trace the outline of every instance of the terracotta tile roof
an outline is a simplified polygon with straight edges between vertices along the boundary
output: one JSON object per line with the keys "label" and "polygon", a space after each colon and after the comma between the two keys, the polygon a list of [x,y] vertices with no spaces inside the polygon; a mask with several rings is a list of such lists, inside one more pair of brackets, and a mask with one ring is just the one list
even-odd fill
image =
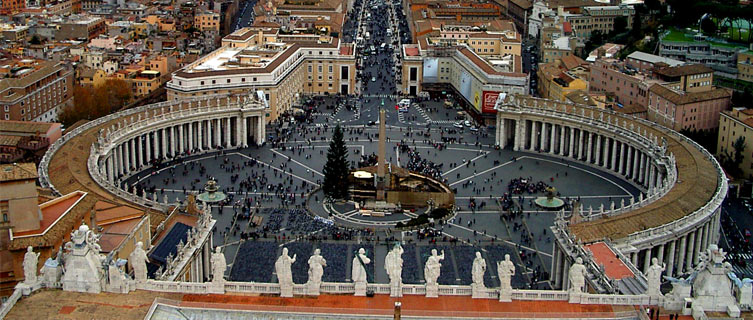
{"label": "terracotta tile roof", "polygon": [[691,64],[689,65],[683,65],[671,67],[672,66],[667,66],[655,69],[654,73],[665,76],[670,77],[675,77],[705,73],[711,73],[714,71],[705,65],[701,64]]}
{"label": "terracotta tile roof", "polygon": [[479,57],[474,53],[466,47],[461,47],[463,48],[459,49],[461,53],[469,59],[486,73],[496,75],[520,76],[524,76],[527,74],[516,72],[510,73],[502,72],[498,71],[491,66],[485,61]]}
{"label": "terracotta tile roof", "polygon": [[86,195],[86,193],[78,191],[60,197],[40,205],[39,208],[41,210],[42,218],[39,229],[17,232],[13,232],[13,237],[42,236],[65,215],[67,215]]}
{"label": "terracotta tile roof", "polygon": [[14,147],[18,146],[19,141],[23,138],[22,136],[10,135],[0,135],[0,146],[7,146]]}
{"label": "terracotta tile roof", "polygon": [[698,102],[725,98],[729,99],[732,95],[730,90],[723,88],[713,88],[712,90],[703,92],[688,92],[681,94],[660,84],[655,84],[649,88],[650,92],[659,96],[671,102],[676,105],[680,105]]}
{"label": "terracotta tile roof", "polygon": [[36,165],[33,163],[17,163],[12,164],[4,164],[0,165],[0,182],[4,182],[20,180],[36,179],[38,177]]}
{"label": "terracotta tile roof", "polygon": [[51,126],[55,125],[55,123],[40,122],[24,121],[0,120],[0,132],[5,133],[26,133],[30,134],[41,133],[43,134],[48,132]]}
{"label": "terracotta tile roof", "polygon": [[574,55],[570,55],[563,57],[560,59],[566,70],[570,70],[576,67],[583,65],[588,65],[588,63],[579,57]]}

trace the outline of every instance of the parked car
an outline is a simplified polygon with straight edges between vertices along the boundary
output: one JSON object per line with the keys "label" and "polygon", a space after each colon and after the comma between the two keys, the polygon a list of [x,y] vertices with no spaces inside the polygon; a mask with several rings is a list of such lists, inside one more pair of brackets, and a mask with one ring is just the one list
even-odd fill
{"label": "parked car", "polygon": [[467,127],[471,127],[472,124],[471,123],[469,120],[465,120],[464,123],[465,126]]}

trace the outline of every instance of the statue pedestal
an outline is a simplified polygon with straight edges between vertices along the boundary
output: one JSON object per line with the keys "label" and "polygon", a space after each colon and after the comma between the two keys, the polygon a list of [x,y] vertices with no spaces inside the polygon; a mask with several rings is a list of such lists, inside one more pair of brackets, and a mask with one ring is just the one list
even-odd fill
{"label": "statue pedestal", "polygon": [[366,282],[356,282],[354,283],[355,287],[355,296],[366,296],[367,284]]}
{"label": "statue pedestal", "polygon": [[486,298],[484,295],[485,293],[485,286],[477,284],[473,283],[475,284],[471,284],[472,288],[472,297],[473,299]]}
{"label": "statue pedestal", "polygon": [[427,284],[426,287],[426,297],[434,298],[438,297],[438,284],[434,283],[435,284]]}
{"label": "statue pedestal", "polygon": [[209,294],[210,293],[217,294],[223,294],[225,293],[224,286],[224,281],[212,281],[208,287]]}
{"label": "statue pedestal", "polygon": [[402,291],[402,284],[400,283],[391,283],[390,288],[390,297],[401,297],[403,296]]}
{"label": "statue pedestal", "polygon": [[740,288],[736,286],[734,288],[736,289],[738,298],[738,302],[739,304],[744,306],[749,305],[753,305],[753,289],[752,291],[753,284],[749,283],[745,283],[742,288]]}
{"label": "statue pedestal", "polygon": [[321,295],[320,294],[320,284],[318,283],[308,283],[305,285],[305,289],[306,295],[317,296]]}
{"label": "statue pedestal", "polygon": [[512,298],[511,291],[509,290],[500,290],[499,299],[500,302],[512,302]]}
{"label": "statue pedestal", "polygon": [[41,281],[37,281],[33,283],[30,283],[22,282],[16,285],[15,289],[19,289],[24,296],[27,296],[31,294],[31,292],[41,288],[42,287],[42,283]]}
{"label": "statue pedestal", "polygon": [[571,303],[575,303],[580,304],[582,300],[583,293],[579,292],[570,291],[569,294],[569,298],[568,302]]}
{"label": "statue pedestal", "polygon": [[289,284],[280,284],[280,296],[283,297],[293,297],[293,286]]}

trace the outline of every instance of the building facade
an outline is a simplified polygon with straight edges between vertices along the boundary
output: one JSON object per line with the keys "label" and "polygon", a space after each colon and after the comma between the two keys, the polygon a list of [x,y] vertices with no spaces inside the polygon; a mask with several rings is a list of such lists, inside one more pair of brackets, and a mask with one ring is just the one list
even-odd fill
{"label": "building facade", "polygon": [[74,80],[74,72],[64,64],[55,62],[22,60],[16,64],[21,70],[11,73],[5,78],[0,81],[0,103],[3,120],[40,121],[48,122],[57,120],[57,114],[64,108],[73,104],[73,96],[72,92]]}

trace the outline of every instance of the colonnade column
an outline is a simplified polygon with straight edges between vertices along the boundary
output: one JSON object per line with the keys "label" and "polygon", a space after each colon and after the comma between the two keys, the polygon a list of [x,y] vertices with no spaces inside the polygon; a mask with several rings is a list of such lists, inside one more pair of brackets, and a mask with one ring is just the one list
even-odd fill
{"label": "colonnade column", "polygon": [[188,148],[186,149],[192,153],[194,148],[194,144],[193,127],[193,122],[189,122],[188,125],[187,131],[188,135]]}
{"label": "colonnade column", "polygon": [[602,158],[602,167],[607,168],[609,167],[609,156],[610,148],[609,141],[610,139],[604,135],[603,139]]}
{"label": "colonnade column", "polygon": [[142,137],[140,134],[139,136],[135,138],[135,140],[137,151],[136,158],[137,156],[137,167],[142,167],[144,163],[144,157],[142,141]]}
{"label": "colonnade column", "polygon": [[200,151],[204,150],[203,149],[203,131],[202,120],[199,120],[197,123],[197,135],[198,133],[197,142],[197,149]]}
{"label": "colonnade column", "polygon": [[236,119],[236,135],[235,146],[238,147],[242,146],[241,137],[241,128],[243,125],[243,119],[241,116],[237,116]]}
{"label": "colonnade column", "polygon": [[154,149],[154,157],[155,159],[160,157],[161,156],[160,153],[159,135],[159,131],[154,131],[152,134],[153,143]]}
{"label": "colonnade column", "polygon": [[708,242],[709,238],[709,222],[708,222],[704,224],[703,229],[703,240],[700,248],[704,250],[708,248],[709,244]]}
{"label": "colonnade column", "polygon": [[650,248],[649,248],[645,250],[644,257],[644,264],[643,271],[644,275],[648,273],[648,269],[649,269],[652,256],[651,253],[652,249]]}
{"label": "colonnade column", "polygon": [[216,118],[215,132],[215,136],[214,134],[215,140],[215,146],[219,147],[222,146],[221,124],[222,120],[223,119],[219,118],[217,120]]}
{"label": "colonnade column", "polygon": [[[248,118],[244,116],[241,116],[242,121],[241,122],[241,146],[244,147],[248,146]],[[504,119],[503,122],[504,124]]]}
{"label": "colonnade column", "polygon": [[664,264],[664,255],[665,245],[663,242],[659,247],[658,249],[657,258],[659,262],[660,266],[663,262]]}
{"label": "colonnade column", "polygon": [[562,156],[565,156],[565,142],[566,130],[564,125],[561,125],[560,128],[560,133],[559,138],[560,142],[559,145],[558,154]]}
{"label": "colonnade column", "polygon": [[695,249],[693,253],[693,264],[695,265],[699,264],[700,256],[699,252],[706,249],[701,247],[703,234],[703,227],[699,228],[695,231],[696,236],[695,237]]}
{"label": "colonnade column", "polygon": [[575,130],[573,127],[569,127],[570,135],[570,139],[568,151],[568,155],[569,157],[573,157],[574,154],[573,154],[575,142]]}
{"label": "colonnade column", "polygon": [[695,233],[691,231],[688,235],[687,245],[686,245],[688,249],[686,254],[685,269],[686,270],[688,270],[692,269],[693,265],[693,258],[695,250]]}
{"label": "colonnade column", "polygon": [[640,158],[641,153],[639,149],[633,148],[633,159],[631,179],[636,182],[638,182],[638,173]]}
{"label": "colonnade column", "polygon": [[667,269],[666,269],[668,277],[669,276],[673,276],[674,266],[675,250],[676,240],[672,240],[670,243],[668,254]]}
{"label": "colonnade column", "polygon": [[620,143],[620,152],[619,169],[619,173],[624,175],[625,170],[626,168],[625,164],[626,158],[626,144],[621,142]]}
{"label": "colonnade column", "polygon": [[536,130],[537,124],[535,121],[532,121],[531,124],[530,144],[530,146],[529,151],[535,151],[536,138],[537,128]]}
{"label": "colonnade column", "polygon": [[170,136],[171,154],[174,158],[178,155],[178,151],[176,139],[176,131],[177,131],[175,126],[171,126],[170,129]]}
{"label": "colonnade column", "polygon": [[130,170],[130,163],[131,165],[130,154],[131,154],[128,141],[125,141],[122,146],[123,150],[124,166],[124,174],[128,173]]}
{"label": "colonnade column", "polygon": [[580,160],[582,159],[583,155],[584,143],[585,139],[584,132],[582,129],[579,129],[579,141],[578,146],[577,159]]}
{"label": "colonnade column", "polygon": [[590,132],[588,134],[588,142],[587,149],[586,162],[590,163],[591,162],[592,146],[593,138],[593,134],[594,133]]}
{"label": "colonnade column", "polygon": [[685,260],[686,252],[686,242],[687,236],[683,236],[678,240],[680,241],[679,246],[677,265],[677,274],[679,274],[683,273],[684,269]]}
{"label": "colonnade column", "polygon": [[265,125],[263,118],[264,117],[259,116],[258,115],[257,120],[258,126],[257,124],[258,135],[257,140],[259,145],[263,144],[265,141],[265,136],[266,132]]}
{"label": "colonnade column", "polygon": [[612,142],[611,162],[610,170],[617,172],[617,140],[611,138]]}
{"label": "colonnade column", "polygon": [[146,153],[145,151],[147,165],[148,164],[151,163],[152,159],[151,140],[151,133],[147,133],[145,136],[145,147]]}
{"label": "colonnade column", "polygon": [[224,144],[226,148],[229,148],[230,146],[230,118],[223,118],[225,127],[225,137]]}
{"label": "colonnade column", "polygon": [[213,138],[214,133],[212,129],[213,123],[212,124],[212,119],[208,119],[207,122],[206,131],[207,149],[212,149],[215,145],[213,144],[214,140],[214,136]]}
{"label": "colonnade column", "polygon": [[184,138],[183,129],[184,124],[180,124],[179,126],[178,124],[178,143],[179,149],[178,147],[179,153],[179,154],[185,152]]}
{"label": "colonnade column", "polygon": [[111,183],[115,182],[114,181],[114,166],[113,153],[111,152],[106,161],[107,165],[107,169],[108,181]]}
{"label": "colonnade column", "polygon": [[598,135],[597,133],[596,138],[595,154],[593,158],[594,159],[594,163],[598,166],[600,162],[601,150],[602,144],[601,137],[602,137],[599,133]]}
{"label": "colonnade column", "polygon": [[165,128],[164,128],[160,130],[161,134],[162,146],[162,154],[164,158],[167,158],[168,153],[167,152],[167,139],[166,134],[167,132]]}
{"label": "colonnade column", "polygon": [[554,154],[555,150],[555,142],[556,130],[556,126],[555,124],[551,124],[550,138],[549,145],[549,152],[550,154]]}
{"label": "colonnade column", "polygon": [[113,148],[113,154],[114,160],[113,158],[114,165],[114,169],[116,176],[120,175],[122,171],[122,160],[120,154],[120,147],[121,146],[117,145]]}

